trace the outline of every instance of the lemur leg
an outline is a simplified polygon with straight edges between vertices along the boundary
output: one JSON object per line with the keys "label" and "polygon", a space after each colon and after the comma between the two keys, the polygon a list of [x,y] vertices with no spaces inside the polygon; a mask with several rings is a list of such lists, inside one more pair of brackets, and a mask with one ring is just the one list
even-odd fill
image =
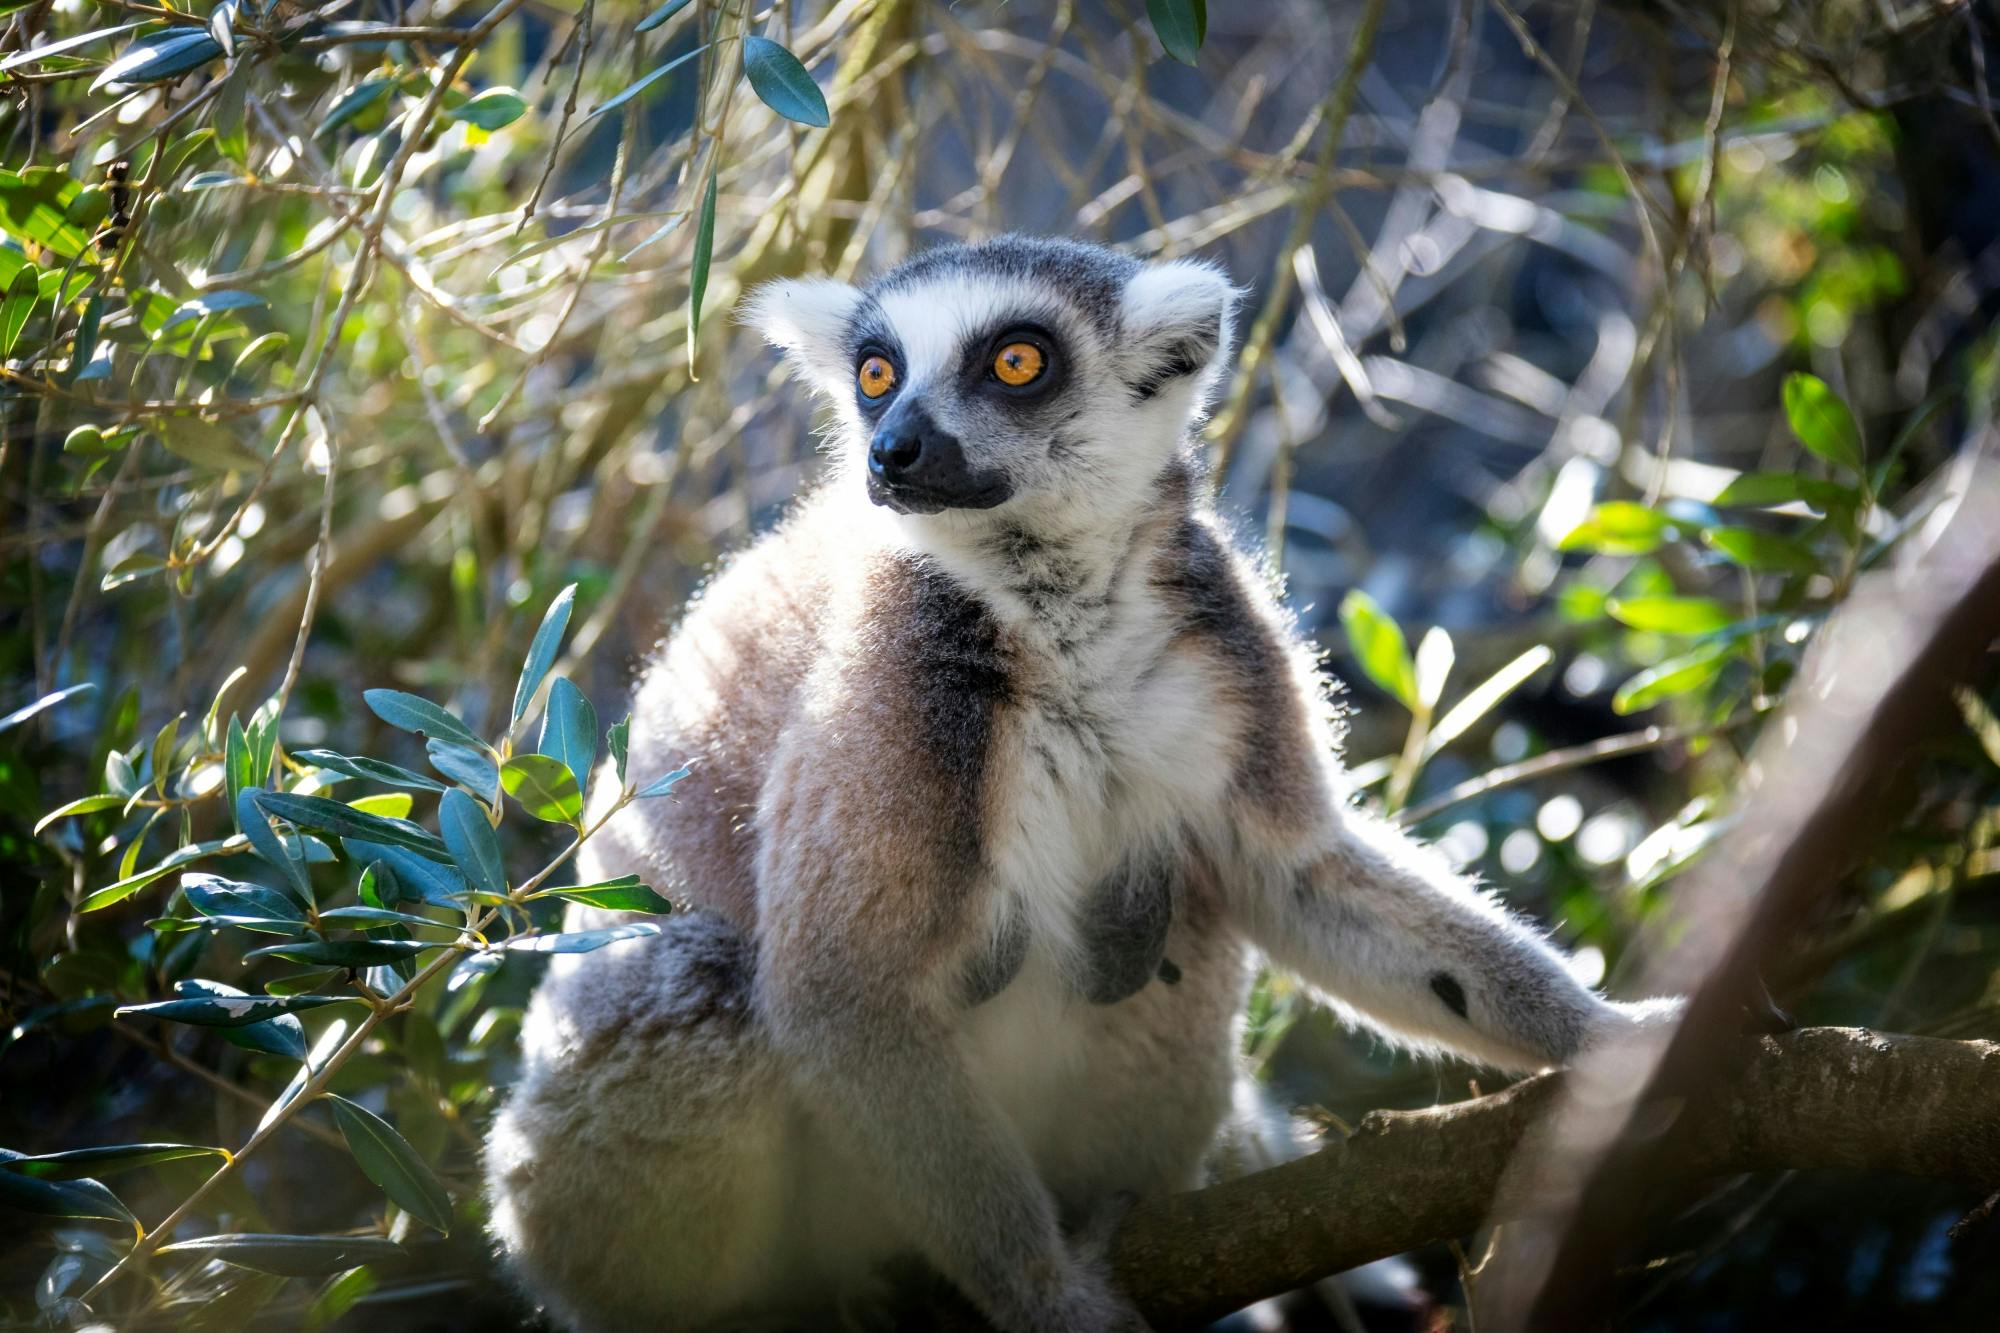
{"label": "lemur leg", "polygon": [[1504,1069],[1525,1070],[1569,1062],[1583,1047],[1675,1013],[1677,1001],[1610,1002],[1574,979],[1560,954],[1534,929],[1450,869],[1439,854],[1368,814],[1329,802],[1324,819],[1305,837],[1249,836],[1239,909],[1246,930],[1273,960],[1374,1023],[1416,1044],[1444,1048]]}
{"label": "lemur leg", "polygon": [[485,1162],[494,1233],[523,1285],[565,1326],[589,1332],[697,1327],[783,1287],[784,1244],[789,1094],[750,1005],[751,947],[735,929],[703,912],[667,918],[660,936],[556,961],[530,1009],[523,1030],[524,1074],[489,1135]]}

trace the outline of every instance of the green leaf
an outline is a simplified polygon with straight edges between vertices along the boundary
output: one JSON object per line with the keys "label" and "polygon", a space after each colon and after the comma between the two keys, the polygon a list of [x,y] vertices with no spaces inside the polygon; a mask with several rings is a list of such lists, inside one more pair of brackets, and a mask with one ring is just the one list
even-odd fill
{"label": "green leaf", "polygon": [[0,169],[0,229],[24,241],[32,241],[64,259],[78,259],[90,246],[89,233],[68,219],[68,209],[82,191],[82,185],[62,171],[47,167],[34,167],[18,172]]}
{"label": "green leaf", "polygon": [[1728,627],[1736,621],[1736,614],[1713,599],[1693,597],[1654,596],[1627,599],[1613,598],[1606,604],[1608,613],[1623,624],[1644,631],[1675,634],[1702,634]]}
{"label": "green leaf", "polygon": [[241,795],[247,789],[259,785],[259,776],[254,769],[254,758],[238,715],[231,713],[225,739],[223,768],[226,794],[231,812],[237,817],[240,831],[242,814]]}
{"label": "green leaf", "polygon": [[637,96],[674,69],[699,55],[713,43],[705,43],[665,63],[634,82],[605,102],[595,107],[578,122],[579,126],[622,105]]}
{"label": "green leaf", "polygon": [[333,1004],[360,1002],[357,996],[296,995],[285,996],[243,994],[204,994],[121,1007],[115,1011],[118,1018],[149,1017],[198,1026],[233,1028],[260,1022],[279,1016]]}
{"label": "green leaf", "polygon": [[285,793],[257,792],[253,799],[262,810],[301,826],[332,834],[402,847],[437,860],[445,860],[449,855],[446,844],[422,828],[407,821],[368,815],[340,802],[320,797]]}
{"label": "green leaf", "polygon": [[695,367],[695,349],[700,323],[701,308],[705,295],[712,259],[716,201],[716,171],[712,168],[708,177],[699,213],[691,263],[688,305],[688,355],[691,378]]}
{"label": "green leaf", "polygon": [[97,812],[109,808],[122,807],[129,798],[111,793],[103,793],[81,797],[66,803],[45,815],[34,827],[33,834],[38,836],[51,824],[64,818]]}
{"label": "green leaf", "polygon": [[[18,1211],[47,1216],[115,1221],[129,1224],[139,1234],[140,1224],[111,1191],[94,1179],[42,1180],[11,1170],[0,1170],[0,1205]],[[23,1155],[0,1149],[0,1162],[20,1161]]]}
{"label": "green leaf", "polygon": [[364,691],[364,702],[382,720],[397,728],[474,747],[484,747],[485,743],[452,713],[422,697],[390,689],[372,689]]}
{"label": "green leaf", "polygon": [[101,72],[91,86],[90,92],[117,85],[127,86],[175,79],[223,55],[221,45],[204,29],[177,28],[164,30],[139,39]]}
{"label": "green leaf", "polygon": [[1760,572],[1779,572],[1808,576],[1820,573],[1820,561],[1806,545],[1793,539],[1746,527],[1725,527],[1703,530],[1703,542],[1735,564]]}
{"label": "green leaf", "polygon": [[673,904],[642,883],[637,875],[628,875],[611,880],[586,885],[566,886],[543,889],[528,896],[528,901],[556,897],[608,910],[635,911],[663,914],[673,911]]}
{"label": "green leaf", "polygon": [[86,682],[58,690],[37,699],[15,710],[0,718],[0,733],[4,733],[49,709],[96,689],[95,682]]}
{"label": "green leaf", "polygon": [[1767,472],[1749,472],[1735,476],[1712,501],[1718,507],[1770,508],[1793,503],[1804,503],[1822,511],[1856,508],[1860,502],[1858,492],[1837,482],[1790,473]]}
{"label": "green leaf", "polygon": [[504,128],[525,113],[528,105],[513,88],[497,87],[482,91],[461,105],[448,112],[446,118],[471,124],[482,130],[490,132]]}
{"label": "green leaf", "polygon": [[406,792],[376,793],[352,799],[347,802],[350,807],[364,813],[397,819],[406,819],[413,807],[414,798]]}
{"label": "green leaf", "polygon": [[174,416],[158,420],[153,426],[154,432],[169,451],[194,464],[220,472],[248,472],[261,470],[267,460],[247,447],[233,430],[219,423],[206,421],[194,416]]}
{"label": "green leaf", "polygon": [[1706,644],[1689,653],[1669,659],[1632,677],[1614,694],[1613,707],[1618,714],[1628,714],[1649,708],[1667,698],[1687,693],[1705,684],[1718,674],[1735,650],[1734,644]]}
{"label": "green leaf", "polygon": [[393,876],[404,898],[412,898],[455,910],[463,910],[468,887],[462,874],[455,867],[416,854],[404,848],[357,839],[342,839],[342,846],[350,858],[364,865],[381,862]]}
{"label": "green leaf", "polygon": [[1418,701],[1426,712],[1433,710],[1440,699],[1455,659],[1455,650],[1448,633],[1440,626],[1433,626],[1420,640],[1414,656],[1414,676]]}
{"label": "green leaf", "polygon": [[263,372],[265,368],[285,351],[289,344],[289,336],[279,330],[261,334],[245,346],[238,355],[230,373],[231,379],[252,380]]}
{"label": "green leaf", "polygon": [[498,804],[501,788],[499,771],[490,754],[483,746],[476,748],[432,737],[426,744],[427,755],[432,766],[442,773],[470,789],[490,806]]}
{"label": "green leaf", "polygon": [[190,844],[177,850],[147,869],[121,879],[86,896],[75,910],[79,914],[100,910],[122,901],[138,891],[177,869],[222,850],[227,844],[227,840],[213,840]]}
{"label": "green leaf", "polygon": [[37,46],[0,59],[0,73],[122,34],[138,27],[149,20],[142,19],[108,28],[89,31]]}
{"label": "green leaf", "polygon": [[347,906],[320,912],[320,921],[338,924],[358,923],[363,929],[378,925],[397,924],[419,926],[441,926],[440,922],[419,915],[372,906]]}
{"label": "green leaf", "polygon": [[272,825],[259,798],[266,794],[260,787],[252,786],[243,789],[238,795],[235,809],[239,829],[259,858],[285,874],[296,898],[303,905],[309,905],[314,901],[303,845],[294,837],[280,835]]}
{"label": "green leaf", "polygon": [[614,760],[616,776],[621,787],[626,782],[627,756],[629,742],[630,716],[608,728],[606,734],[607,747]]}
{"label": "green leaf", "polygon": [[308,966],[359,968],[398,963],[427,950],[449,947],[448,943],[389,939],[306,941],[265,946],[245,953],[245,959],[272,957]]}
{"label": "green leaf", "polygon": [[688,4],[690,0],[667,0],[664,4],[641,20],[634,29],[635,33],[644,33],[660,27]]}
{"label": "green leaf", "polygon": [[45,1154],[0,1159],[0,1166],[34,1179],[65,1181],[109,1175],[158,1163],[201,1156],[228,1156],[227,1151],[221,1148],[175,1143],[146,1143],[125,1145],[92,1147]]}
{"label": "green leaf", "polygon": [[411,1145],[384,1120],[345,1098],[328,1093],[325,1098],[348,1146],[365,1174],[401,1208],[442,1234],[449,1234],[452,1209],[448,1192]]}
{"label": "green leaf", "polygon": [[685,765],[657,778],[635,793],[635,799],[648,799],[664,795],[677,783],[688,776],[692,770]]}
{"label": "green leaf", "polygon": [[4,298],[0,300],[0,359],[11,355],[39,299],[39,271],[32,265],[25,265],[15,273]]}
{"label": "green leaf", "polygon": [[623,940],[658,934],[662,928],[657,923],[628,923],[628,924],[592,930],[545,935],[527,935],[510,938],[498,947],[511,952],[552,953],[580,953],[593,951]]}
{"label": "green leaf", "polygon": [[1788,423],[1800,442],[1815,454],[1840,467],[1856,472],[1861,469],[1863,459],[1861,435],[1850,409],[1820,378],[1806,373],[1794,373],[1787,376],[1783,386],[1783,404]]}
{"label": "green leaf", "polygon": [[752,34],[743,39],[743,64],[745,73],[754,91],[770,108],[787,119],[813,127],[824,128],[830,125],[829,111],[823,95],[809,73],[795,55],[777,42]]}
{"label": "green leaf", "polygon": [[580,792],[586,791],[595,758],[597,723],[595,709],[581,691],[568,678],[558,677],[550,687],[538,749],[540,753],[568,766]]}
{"label": "green leaf", "polygon": [[373,1271],[364,1265],[333,1277],[315,1296],[305,1315],[304,1326],[308,1333],[319,1333],[346,1314],[362,1299],[375,1291],[380,1284]]}
{"label": "green leaf", "polygon": [[1667,517],[1643,505],[1628,501],[1608,501],[1596,505],[1581,523],[1556,543],[1557,549],[1565,551],[1588,551],[1618,555],[1644,554],[1657,549],[1668,535],[1671,525]]}
{"label": "green leaf", "polygon": [[266,929],[273,933],[290,933],[305,923],[305,916],[293,899],[282,893],[264,886],[229,880],[212,874],[192,872],[182,875],[181,888],[191,905],[204,917],[240,919],[231,924],[245,924],[249,921],[268,922],[269,926],[249,926],[253,929]]}
{"label": "green leaf", "polygon": [[1371,680],[1406,706],[1414,709],[1417,705],[1415,669],[1403,631],[1391,617],[1363,590],[1356,588],[1349,591],[1339,607],[1339,617],[1358,665]]}
{"label": "green leaf", "polygon": [[321,1236],[265,1234],[221,1234],[164,1246],[157,1254],[218,1260],[233,1265],[280,1276],[305,1278],[330,1276],[372,1261],[399,1258],[406,1253],[399,1244],[375,1236]]}
{"label": "green leaf", "polygon": [[315,140],[326,137],[354,119],[385,96],[396,86],[397,79],[384,77],[366,80],[352,88],[334,102],[313,133]]}
{"label": "green leaf", "polygon": [[169,562],[159,556],[143,552],[139,552],[121,559],[105,573],[100,582],[100,590],[106,591],[113,590],[152,574],[161,573],[170,568]]}
{"label": "green leaf", "polygon": [[563,589],[551,602],[532,640],[519,677],[513,700],[511,723],[518,723],[526,713],[543,679],[555,661],[565,631],[570,618],[577,586],[573,583]]}
{"label": "green leaf", "polygon": [[1518,656],[1468,693],[1433,726],[1426,740],[1423,755],[1428,758],[1462,735],[1502,701],[1554,659],[1553,650],[1546,645],[1536,645]]}
{"label": "green leaf", "polygon": [[243,290],[220,289],[198,295],[185,301],[173,311],[154,333],[156,338],[184,324],[192,323],[209,316],[236,310],[263,307],[267,304],[262,296]]}
{"label": "green leaf", "polygon": [[464,874],[473,889],[495,895],[504,895],[508,886],[499,845],[485,807],[461,790],[454,789],[445,793],[440,805],[439,820],[444,842],[453,861]]}
{"label": "green leaf", "polygon": [[1190,66],[1195,65],[1205,38],[1207,18],[1205,0],[1145,0],[1148,17],[1167,54],[1179,62]]}
{"label": "green leaf", "polygon": [[216,97],[212,119],[217,150],[224,156],[240,165],[248,164],[248,139],[246,117],[246,94],[250,61],[238,61],[231,69]]}
{"label": "green leaf", "polygon": [[342,755],[325,749],[293,751],[294,758],[309,764],[353,777],[373,780],[397,787],[439,792],[446,790],[446,784],[391,763],[367,757]]}
{"label": "green leaf", "polygon": [[529,814],[547,822],[575,825],[580,819],[583,807],[582,793],[568,767],[559,760],[540,754],[521,754],[511,759],[502,767],[500,777],[506,791],[516,799]]}

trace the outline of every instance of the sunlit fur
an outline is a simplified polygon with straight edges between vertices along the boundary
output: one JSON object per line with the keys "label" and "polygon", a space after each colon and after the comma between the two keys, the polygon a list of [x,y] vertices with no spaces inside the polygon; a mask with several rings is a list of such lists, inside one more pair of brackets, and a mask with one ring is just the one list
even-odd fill
{"label": "sunlit fur", "polygon": [[[555,962],[524,1023],[524,1075],[489,1136],[493,1231],[527,1291],[563,1323],[590,1330],[687,1327],[887,1308],[941,1275],[1008,1331],[1138,1329],[1141,1323],[1103,1276],[1097,1245],[1120,1200],[1192,1187],[1235,1117],[1239,1012],[1257,954],[1295,971],[1353,1018],[1408,1044],[1518,1069],[1558,1063],[1671,1007],[1610,1004],[1577,983],[1540,935],[1345,795],[1325,680],[1256,567],[1234,552],[1211,511],[1192,433],[1226,357],[1233,288],[1202,263],[1143,264],[1094,246],[1008,238],[928,252],[862,290],[819,279],[760,288],[745,310],[832,408],[829,476],[783,523],[718,574],[644,673],[634,708],[629,765],[639,778],[691,761],[675,797],[623,811],[581,857],[586,877],[636,872],[686,906],[658,936]],[[903,364],[889,400],[913,399],[1009,492],[992,508],[902,515],[868,501],[870,421],[854,376],[869,341],[891,344]],[[1032,402],[1007,397],[975,373],[991,339],[1025,321],[1053,339],[1061,378]],[[604,809],[615,781],[599,773],[592,807]]]}

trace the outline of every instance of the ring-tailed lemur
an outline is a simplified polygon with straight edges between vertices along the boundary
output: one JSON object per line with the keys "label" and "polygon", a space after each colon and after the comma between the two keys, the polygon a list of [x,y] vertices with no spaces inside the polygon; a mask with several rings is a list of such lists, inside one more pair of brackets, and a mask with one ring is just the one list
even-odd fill
{"label": "ring-tailed lemur", "polygon": [[1014,1333],[1144,1327],[1070,1234],[1110,1200],[1188,1188],[1231,1104],[1240,1011],[1257,951],[1400,1041],[1519,1070],[1561,1063],[1668,1007],[1609,1003],[1576,981],[1540,935],[1346,796],[1323,680],[1259,574],[1230,548],[1207,505],[1192,431],[1226,354],[1233,289],[1218,270],[1193,262],[1144,264],[1093,245],[1012,237],[924,252],[862,291],[834,281],[778,281],[753,295],[748,316],[834,407],[832,477],[712,582],[642,678],[629,736],[634,771],[693,761],[678,798],[624,810],[584,854],[586,874],[639,873],[695,909],[667,919],[663,934],[554,963],[525,1020],[523,1079],[491,1131],[488,1160],[494,1233],[526,1286],[560,1320],[586,1330],[655,1330],[795,1311],[809,1319],[866,1289],[890,1258],[913,1253]]}

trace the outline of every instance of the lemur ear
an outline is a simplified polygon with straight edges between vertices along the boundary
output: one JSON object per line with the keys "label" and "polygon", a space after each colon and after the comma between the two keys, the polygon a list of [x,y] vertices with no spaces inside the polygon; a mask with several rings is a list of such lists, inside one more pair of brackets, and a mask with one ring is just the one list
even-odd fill
{"label": "lemur ear", "polygon": [[845,355],[847,326],[864,297],[855,287],[829,278],[772,280],[753,289],[739,307],[738,320],[758,330],[769,343],[782,349],[799,374],[816,388],[825,388],[828,380],[844,381],[850,376]]}
{"label": "lemur ear", "polygon": [[1178,383],[1192,383],[1203,396],[1230,349],[1230,316],[1239,293],[1220,268],[1200,261],[1180,260],[1144,266],[1126,286],[1123,301],[1123,340],[1120,351],[1125,367],[1123,376],[1137,401],[1149,400]]}

